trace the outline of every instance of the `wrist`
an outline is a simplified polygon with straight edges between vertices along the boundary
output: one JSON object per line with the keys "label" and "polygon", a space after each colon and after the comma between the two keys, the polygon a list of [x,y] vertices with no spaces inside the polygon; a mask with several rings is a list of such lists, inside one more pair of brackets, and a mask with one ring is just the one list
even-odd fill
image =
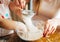
{"label": "wrist", "polygon": [[60,24],[60,18],[55,18],[53,20],[57,23],[58,27]]}

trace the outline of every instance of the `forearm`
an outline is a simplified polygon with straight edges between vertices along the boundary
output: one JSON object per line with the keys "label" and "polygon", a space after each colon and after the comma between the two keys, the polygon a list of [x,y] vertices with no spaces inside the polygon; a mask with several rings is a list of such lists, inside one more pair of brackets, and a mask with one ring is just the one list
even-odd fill
{"label": "forearm", "polygon": [[5,19],[1,19],[0,21],[0,25],[6,29],[14,30],[16,28],[15,23],[15,21]]}

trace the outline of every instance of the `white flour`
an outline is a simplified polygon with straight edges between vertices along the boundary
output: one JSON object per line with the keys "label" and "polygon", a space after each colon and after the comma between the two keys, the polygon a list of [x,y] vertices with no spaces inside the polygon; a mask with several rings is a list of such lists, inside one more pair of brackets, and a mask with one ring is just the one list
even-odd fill
{"label": "white flour", "polygon": [[[43,27],[43,22],[41,21],[38,22],[38,20],[34,20],[32,23],[32,17],[35,15],[33,13],[29,14],[31,13],[24,15],[23,13],[23,20],[25,23],[27,30],[27,32],[22,32],[24,31],[21,32],[17,30],[17,33],[20,38],[24,40],[31,41],[33,41],[39,39],[43,36],[44,26]],[[34,23],[33,24],[33,22],[34,22]],[[34,24],[35,24],[35,25],[34,26]],[[38,27],[38,25],[39,25],[39,26]]]}

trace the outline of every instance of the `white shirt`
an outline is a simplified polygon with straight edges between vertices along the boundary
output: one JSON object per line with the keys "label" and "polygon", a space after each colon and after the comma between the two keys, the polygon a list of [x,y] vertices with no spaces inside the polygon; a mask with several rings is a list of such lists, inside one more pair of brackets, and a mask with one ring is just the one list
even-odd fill
{"label": "white shirt", "polygon": [[[9,5],[10,0],[0,0],[4,3],[2,4],[0,4],[0,15],[1,15],[6,19],[11,19],[10,13],[8,5]],[[8,30],[0,28],[0,36],[3,36],[8,35],[14,32],[13,30]]]}

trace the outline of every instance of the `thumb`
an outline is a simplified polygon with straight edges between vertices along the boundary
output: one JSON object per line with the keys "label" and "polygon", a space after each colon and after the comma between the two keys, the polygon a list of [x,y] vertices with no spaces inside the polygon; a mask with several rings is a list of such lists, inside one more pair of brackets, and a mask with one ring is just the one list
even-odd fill
{"label": "thumb", "polygon": [[21,4],[21,7],[24,8],[25,8],[26,1],[22,0],[20,0]]}

